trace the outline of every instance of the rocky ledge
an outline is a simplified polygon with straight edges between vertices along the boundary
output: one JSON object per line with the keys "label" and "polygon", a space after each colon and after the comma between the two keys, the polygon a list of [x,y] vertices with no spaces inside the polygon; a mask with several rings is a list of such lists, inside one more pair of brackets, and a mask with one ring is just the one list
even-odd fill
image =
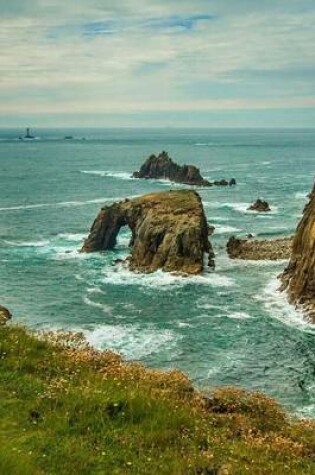
{"label": "rocky ledge", "polygon": [[227,244],[227,252],[230,258],[234,259],[259,260],[272,260],[289,259],[291,253],[293,237],[279,239],[269,240],[242,239],[238,239],[233,236],[229,240]]}
{"label": "rocky ledge", "polygon": [[163,151],[158,156],[154,155],[150,156],[141,167],[140,170],[133,173],[133,178],[158,179],[166,179],[178,183],[199,186],[211,186],[215,185],[220,186],[236,185],[236,181],[233,177],[230,181],[224,180],[220,180],[213,182],[208,181],[202,177],[198,168],[193,165],[185,165],[181,166],[174,162],[169,156],[167,152]]}
{"label": "rocky ledge", "polygon": [[315,185],[310,195],[310,202],[305,206],[302,219],[298,225],[293,242],[291,258],[289,264],[280,277],[282,281],[281,290],[288,290],[290,301],[295,304],[301,305],[315,324]]}
{"label": "rocky ledge", "polygon": [[204,254],[208,253],[208,265],[214,268],[214,254],[208,238],[208,225],[200,197],[195,191],[185,190],[179,190],[148,194],[143,196],[106,206],[101,209],[93,224],[89,235],[82,248],[81,252],[105,251],[115,248],[116,239],[121,227],[128,225],[133,233],[130,244],[131,250],[131,255],[128,259],[130,269],[145,272],[153,272],[159,269],[170,272],[177,272],[187,274],[198,274],[204,269]]}
{"label": "rocky ledge", "polygon": [[254,203],[249,206],[248,210],[260,212],[267,212],[271,211],[270,207],[268,202],[260,199],[257,199]]}
{"label": "rocky ledge", "polygon": [[6,323],[6,322],[12,318],[12,315],[10,311],[5,307],[1,305],[0,306],[0,325],[2,325]]}

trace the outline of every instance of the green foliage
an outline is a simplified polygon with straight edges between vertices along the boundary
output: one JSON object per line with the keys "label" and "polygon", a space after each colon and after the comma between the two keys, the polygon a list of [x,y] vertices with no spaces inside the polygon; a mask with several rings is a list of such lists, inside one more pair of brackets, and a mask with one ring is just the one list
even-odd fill
{"label": "green foliage", "polygon": [[68,334],[63,343],[52,335],[43,340],[30,334],[23,328],[12,326],[0,326],[0,475],[46,475],[151,474],[197,475],[249,474],[315,474],[315,460],[314,423],[288,420],[282,408],[272,400],[263,395],[230,388],[217,390],[208,398],[196,393],[185,376],[178,372],[165,373],[146,370],[138,365],[126,364],[116,355],[94,351],[77,337]]}

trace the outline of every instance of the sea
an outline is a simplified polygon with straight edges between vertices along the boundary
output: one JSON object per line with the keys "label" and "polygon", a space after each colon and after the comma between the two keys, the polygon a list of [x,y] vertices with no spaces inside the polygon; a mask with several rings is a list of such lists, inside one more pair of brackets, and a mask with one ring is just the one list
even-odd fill
{"label": "sea", "polygon": [[[315,417],[315,327],[279,293],[279,275],[287,262],[230,260],[226,253],[226,243],[231,235],[245,237],[249,232],[258,238],[275,238],[293,235],[314,182],[315,160],[315,129],[33,129],[34,140],[18,140],[25,132],[20,129],[0,129],[0,303],[12,310],[14,321],[36,329],[58,329],[82,331],[92,346],[121,353],[126,359],[140,362],[149,367],[167,369],[178,368],[186,373],[198,389],[209,390],[217,386],[235,386],[264,392],[280,401],[289,411],[303,417]],[[178,164],[195,164],[208,180],[236,178],[236,187],[198,188],[209,223],[216,228],[211,240],[216,256],[216,270],[185,278],[160,271],[147,275],[132,272],[114,261],[128,256],[130,231],[122,228],[115,251],[82,255],[79,250],[101,206],[150,192],[189,187],[162,180],[143,180],[130,177],[149,155],[166,150]],[[272,212],[259,214],[246,210],[258,198],[268,200]]]}

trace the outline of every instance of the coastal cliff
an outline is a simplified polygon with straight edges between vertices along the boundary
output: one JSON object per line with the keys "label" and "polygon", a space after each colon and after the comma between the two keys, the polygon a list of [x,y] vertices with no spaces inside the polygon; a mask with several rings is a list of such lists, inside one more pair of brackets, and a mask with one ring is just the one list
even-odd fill
{"label": "coastal cliff", "polygon": [[200,197],[196,192],[188,190],[178,190],[149,194],[103,207],[94,222],[89,235],[82,248],[82,252],[106,251],[115,247],[116,239],[121,227],[128,225],[132,232],[132,238],[130,243],[131,253],[129,260],[129,269],[145,272],[153,272],[160,269],[188,274],[199,274],[203,269],[204,265],[203,261],[205,252],[210,256],[208,262],[210,267],[214,266],[214,254],[208,238],[208,226]]}
{"label": "coastal cliff", "polygon": [[139,178],[166,179],[178,183],[199,186],[206,186],[206,187],[215,185],[219,186],[236,185],[235,179],[231,179],[229,182],[226,180],[222,180],[211,182],[202,177],[198,168],[193,165],[185,165],[181,166],[174,162],[169,156],[167,152],[163,151],[158,156],[152,155],[147,159],[141,167],[140,170],[133,173],[133,178]]}
{"label": "coastal cliff", "polygon": [[293,243],[292,252],[289,264],[280,277],[282,281],[281,290],[288,290],[289,297],[291,302],[302,306],[315,324],[315,185],[310,195],[310,202],[305,206],[302,219],[298,225]]}

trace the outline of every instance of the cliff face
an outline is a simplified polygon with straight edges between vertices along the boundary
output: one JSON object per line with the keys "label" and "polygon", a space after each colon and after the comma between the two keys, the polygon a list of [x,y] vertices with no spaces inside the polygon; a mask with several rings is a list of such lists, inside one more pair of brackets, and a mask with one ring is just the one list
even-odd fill
{"label": "cliff face", "polygon": [[315,324],[315,186],[310,195],[310,201],[306,206],[304,210],[303,216],[297,228],[293,244],[292,252],[289,264],[281,276],[282,284],[281,290],[288,289],[290,299],[292,303],[301,304]]}
{"label": "cliff face", "polygon": [[201,176],[199,169],[192,165],[185,165],[181,166],[177,164],[168,156],[167,152],[164,151],[157,156],[151,155],[140,168],[139,172],[134,172],[132,177],[139,178],[169,179],[174,182],[200,186],[211,186],[212,184]]}
{"label": "cliff face", "polygon": [[191,274],[196,274],[202,272],[204,266],[203,261],[204,253],[209,253],[209,266],[214,267],[214,256],[211,245],[208,240],[208,227],[200,197],[195,191],[182,190],[148,194],[144,196],[118,203],[102,208],[93,224],[89,235],[82,248],[82,252],[91,252],[111,249],[115,247],[117,236],[121,227],[128,225],[132,231],[131,254],[129,261],[130,269],[146,272],[152,272],[160,269]]}

